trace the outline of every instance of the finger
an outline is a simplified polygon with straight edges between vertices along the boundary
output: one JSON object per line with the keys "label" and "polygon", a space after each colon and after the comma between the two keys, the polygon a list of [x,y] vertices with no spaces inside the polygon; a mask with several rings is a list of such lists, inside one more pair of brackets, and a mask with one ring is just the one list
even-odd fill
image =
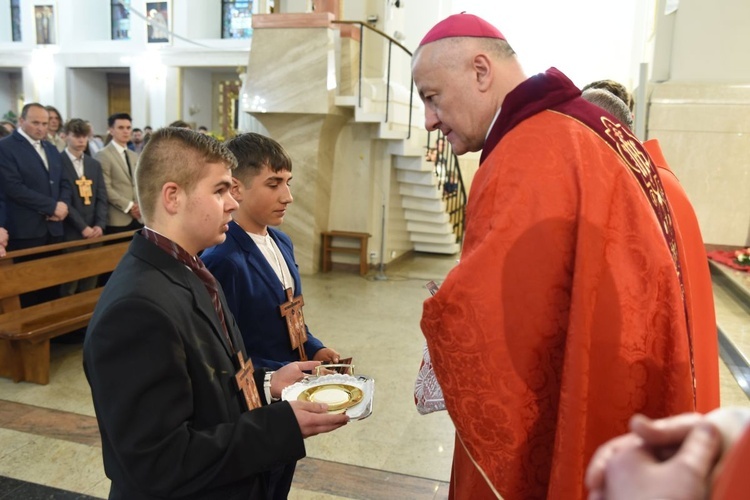
{"label": "finger", "polygon": [[603,490],[594,490],[589,492],[588,500],[604,500],[605,498]]}
{"label": "finger", "polygon": [[635,448],[643,444],[642,439],[634,434],[625,434],[611,440],[599,447],[590,461],[585,476],[585,483],[588,489],[593,492],[604,487],[605,473],[607,465],[612,458],[623,450]]}
{"label": "finger", "polygon": [[707,478],[716,462],[721,446],[721,438],[720,434],[714,425],[708,422],[702,422],[693,429],[689,434],[675,457],[679,461],[692,471],[700,478]]}
{"label": "finger", "polygon": [[327,413],[328,409],[328,405],[322,403],[318,403],[307,401],[290,401],[291,405],[296,408],[302,410],[312,413],[323,414]]}
{"label": "finger", "polygon": [[315,367],[320,365],[322,363],[319,361],[299,361],[301,362],[296,362],[296,363],[298,367],[301,371],[310,371],[314,369]]}
{"label": "finger", "polygon": [[696,413],[685,413],[676,416],[660,419],[652,420],[642,415],[635,415],[631,420],[630,425],[631,431],[641,437],[648,446],[671,446],[681,443],[695,426],[704,419],[703,415]]}

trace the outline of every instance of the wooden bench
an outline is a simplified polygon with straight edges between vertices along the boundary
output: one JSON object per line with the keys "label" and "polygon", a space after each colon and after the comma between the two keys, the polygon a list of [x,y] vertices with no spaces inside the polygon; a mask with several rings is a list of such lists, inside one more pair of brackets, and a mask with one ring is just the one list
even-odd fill
{"label": "wooden bench", "polygon": [[[81,240],[10,252],[4,258],[0,258],[0,376],[13,379],[15,383],[23,380],[46,385],[49,381],[50,339],[86,327],[103,288],[97,287],[92,290],[27,307],[21,307],[20,295],[112,271],[128,248],[133,232],[105,236],[92,240]],[[47,254],[75,248],[79,251],[43,256]],[[84,248],[93,243],[108,243],[94,248]],[[20,258],[37,256],[34,260],[16,261]]]}
{"label": "wooden bench", "polygon": [[[368,270],[367,249],[367,245],[370,235],[367,233],[343,231],[330,231],[322,233],[322,268],[323,272],[329,272],[332,268],[332,258],[331,254],[335,252],[350,253],[358,253],[360,258],[359,272],[362,276],[366,275]],[[358,246],[354,247],[350,246],[334,246],[334,238],[354,240],[358,241]]]}

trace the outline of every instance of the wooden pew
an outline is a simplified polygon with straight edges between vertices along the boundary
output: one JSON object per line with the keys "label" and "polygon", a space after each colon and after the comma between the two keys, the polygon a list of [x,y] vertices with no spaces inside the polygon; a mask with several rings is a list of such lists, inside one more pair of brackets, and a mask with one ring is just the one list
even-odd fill
{"label": "wooden pew", "polygon": [[[46,385],[49,381],[50,339],[86,327],[103,288],[97,287],[92,290],[27,307],[21,307],[20,295],[26,293],[113,271],[128,247],[134,231],[106,236],[92,240],[81,240],[10,252],[4,258],[0,258],[0,376],[12,379],[16,382],[25,381]],[[49,253],[78,248],[81,250],[73,252],[44,255]],[[19,257],[38,257],[33,260],[18,262]],[[107,243],[93,248],[84,248],[93,243]]]}

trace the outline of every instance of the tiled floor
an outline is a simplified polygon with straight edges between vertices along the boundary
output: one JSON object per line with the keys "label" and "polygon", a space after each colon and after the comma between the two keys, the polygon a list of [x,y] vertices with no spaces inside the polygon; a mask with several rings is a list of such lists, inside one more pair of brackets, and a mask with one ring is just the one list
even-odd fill
{"label": "tiled floor", "polygon": [[[420,362],[423,340],[419,328],[422,301],[429,295],[423,284],[430,279],[440,281],[456,261],[451,257],[418,256],[388,270],[386,281],[376,281],[340,271],[303,277],[306,319],[314,333],[343,354],[354,356],[356,371],[376,379],[374,414],[364,421],[353,422],[336,432],[308,439],[306,443],[308,457],[299,464],[290,498],[294,500],[369,499],[446,499],[453,443],[453,427],[445,412],[420,417],[415,411],[412,396],[413,381]],[[44,386],[0,380],[0,498],[84,498],[80,494],[103,498],[107,496],[109,484],[103,472],[97,432],[89,391],[82,372],[80,344],[55,344],[52,350],[51,384]],[[722,404],[748,405],[747,398],[722,364]],[[35,489],[34,484],[48,485],[71,493]],[[717,310],[724,306],[725,298],[717,296]]]}
{"label": "tiled floor", "polygon": [[[299,465],[291,498],[300,500],[346,498],[446,498],[453,445],[453,427],[445,412],[421,417],[415,410],[412,396],[414,379],[420,363],[423,341],[419,328],[422,301],[429,295],[423,284],[429,280],[441,280],[455,263],[455,258],[422,256],[387,271],[387,281],[376,281],[341,271],[304,277],[305,315],[311,330],[328,345],[353,358],[356,372],[373,377],[376,381],[374,412],[368,419],[351,423],[336,432],[311,438],[306,441],[308,458]],[[46,386],[0,380],[0,475],[102,498],[107,496],[109,483],[104,474],[90,393],[81,368],[81,344],[55,344],[52,349],[51,383]]]}

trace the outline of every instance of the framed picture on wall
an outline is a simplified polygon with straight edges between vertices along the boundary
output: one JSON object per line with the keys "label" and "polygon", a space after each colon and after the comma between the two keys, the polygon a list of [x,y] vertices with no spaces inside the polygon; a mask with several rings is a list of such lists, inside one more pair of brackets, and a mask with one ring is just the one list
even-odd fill
{"label": "framed picture on wall", "polygon": [[252,18],[254,2],[251,0],[222,0],[222,38],[249,39],[252,35]]}
{"label": "framed picture on wall", "polygon": [[39,45],[48,45],[56,43],[56,33],[55,24],[54,5],[38,5],[34,7],[36,35],[36,43]]}
{"label": "framed picture on wall", "polygon": [[146,11],[148,27],[147,29],[148,43],[170,43],[169,16],[169,2],[165,1],[160,2],[146,2]]}

